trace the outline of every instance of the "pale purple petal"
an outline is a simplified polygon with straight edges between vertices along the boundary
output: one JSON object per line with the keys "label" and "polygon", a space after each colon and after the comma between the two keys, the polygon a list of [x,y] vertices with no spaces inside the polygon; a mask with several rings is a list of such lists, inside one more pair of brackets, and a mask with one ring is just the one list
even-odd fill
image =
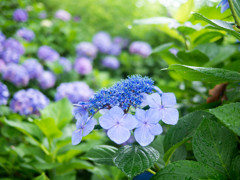
{"label": "pale purple petal", "polygon": [[89,134],[94,128],[94,127],[97,123],[95,119],[93,118],[92,118],[88,120],[87,125],[86,123],[83,129],[83,136],[85,136]]}
{"label": "pale purple petal", "polygon": [[101,127],[105,129],[109,129],[113,127],[115,124],[116,126],[117,120],[109,113],[111,112],[109,112],[105,114],[99,118],[99,123]]}
{"label": "pale purple petal", "polygon": [[160,109],[153,109],[149,108],[151,109],[147,110],[146,115],[147,122],[154,124],[158,123],[162,118],[162,113],[158,110]]}
{"label": "pale purple petal", "polygon": [[88,118],[88,113],[86,112],[85,114],[81,115],[80,113],[76,114],[75,118],[77,119],[76,125],[77,129],[81,128],[86,122]]}
{"label": "pale purple petal", "polygon": [[163,131],[163,130],[160,124],[150,124],[150,129],[149,127],[150,132],[154,135],[158,135],[162,133]]}
{"label": "pale purple petal", "polygon": [[176,105],[176,98],[174,94],[175,93],[163,93],[162,96],[162,104],[165,105]]}
{"label": "pale purple petal", "polygon": [[114,119],[119,120],[123,117],[124,113],[122,109],[120,107],[116,106],[114,106],[114,107],[110,109],[109,113],[111,114]]}
{"label": "pale purple petal", "polygon": [[137,125],[138,123],[138,122],[134,116],[130,114],[125,114],[127,115],[123,115],[125,116],[119,121],[121,125],[125,127],[130,130],[134,129]]}
{"label": "pale purple petal", "polygon": [[142,146],[146,146],[150,144],[154,139],[154,134],[153,136],[151,132],[150,132],[148,127],[146,126],[141,126],[141,127],[136,129],[134,132],[134,136],[137,142]]}
{"label": "pale purple petal", "polygon": [[147,97],[147,101],[148,105],[152,108],[159,108],[161,105],[161,98],[159,94],[158,93],[154,93],[152,94]]}
{"label": "pale purple petal", "polygon": [[145,111],[142,109],[136,109],[136,111],[135,115],[137,120],[143,123],[145,121],[146,117],[146,111]]}
{"label": "pale purple petal", "polygon": [[148,105],[147,99],[147,95],[148,97],[149,95],[145,93],[141,93],[142,97],[143,97],[142,100],[141,106],[144,107]]}
{"label": "pale purple petal", "polygon": [[72,135],[72,145],[76,145],[80,143],[82,139],[82,129],[78,129],[74,131]]}
{"label": "pale purple petal", "polygon": [[161,110],[163,114],[162,121],[167,124],[174,125],[178,122],[179,117],[179,113],[177,109],[173,108],[165,108]]}
{"label": "pale purple petal", "polygon": [[103,109],[99,110],[99,113],[103,115],[109,112],[109,109]]}
{"label": "pale purple petal", "polygon": [[117,125],[112,128],[108,130],[107,134],[109,138],[113,141],[118,144],[121,144],[125,142],[129,139],[130,135],[130,131],[126,128],[120,125]]}

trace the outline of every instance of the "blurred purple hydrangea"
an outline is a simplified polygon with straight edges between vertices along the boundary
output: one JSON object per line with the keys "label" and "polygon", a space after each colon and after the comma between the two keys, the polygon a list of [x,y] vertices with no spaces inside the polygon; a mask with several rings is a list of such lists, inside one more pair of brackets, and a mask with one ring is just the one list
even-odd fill
{"label": "blurred purple hydrangea", "polygon": [[118,45],[122,48],[127,48],[128,44],[129,44],[129,40],[127,38],[123,38],[123,37],[118,36],[113,39],[113,43]]}
{"label": "blurred purple hydrangea", "polygon": [[111,46],[110,50],[109,50],[108,54],[112,55],[117,56],[120,54],[121,54],[122,50],[121,46],[120,46],[117,44],[113,43]]}
{"label": "blurred purple hydrangea", "polygon": [[14,51],[11,49],[6,49],[6,50],[2,52],[1,57],[5,62],[6,64],[13,63],[18,63],[20,58],[20,54],[15,51]]}
{"label": "blurred purple hydrangea", "polygon": [[18,36],[29,42],[33,40],[35,37],[35,35],[33,31],[26,28],[22,28],[17,31],[17,36]]}
{"label": "blurred purple hydrangea", "polygon": [[6,36],[0,31],[0,44],[4,42],[6,40]]}
{"label": "blurred purple hydrangea", "polygon": [[77,59],[76,60],[74,66],[75,71],[80,74],[83,75],[84,75],[88,74],[92,72],[92,67],[91,60],[88,59],[84,57],[82,57]]}
{"label": "blurred purple hydrangea", "polygon": [[56,80],[56,77],[52,72],[48,71],[43,71],[40,77],[37,78],[39,79],[37,79],[41,88],[44,89],[52,88],[55,84]]}
{"label": "blurred purple hydrangea", "polygon": [[108,53],[110,51],[112,44],[110,35],[106,32],[101,31],[94,35],[93,40],[93,44],[97,47],[100,52],[104,53]]}
{"label": "blurred purple hydrangea", "polygon": [[6,63],[2,60],[4,59],[0,59],[0,73],[4,73],[2,72],[4,71],[6,67]]}
{"label": "blurred purple hydrangea", "polygon": [[8,38],[4,43],[4,48],[6,49],[10,49],[15,52],[19,54],[20,55],[24,54],[24,48],[20,42],[15,39],[11,38]]}
{"label": "blurred purple hydrangea", "polygon": [[94,59],[96,57],[98,50],[92,43],[88,42],[82,42],[80,43],[76,46],[76,50],[78,57],[86,57],[92,59]]}
{"label": "blurred purple hydrangea", "polygon": [[8,89],[6,85],[0,82],[0,105],[6,105],[10,94],[9,93]]}
{"label": "blurred purple hydrangea", "polygon": [[13,19],[16,21],[20,22],[24,22],[28,20],[28,14],[26,10],[22,9],[16,9],[13,14]]}
{"label": "blurred purple hydrangea", "polygon": [[9,63],[3,72],[3,79],[7,80],[11,82],[15,85],[19,87],[20,86],[24,86],[28,85],[29,81],[29,76],[27,70],[22,66],[17,64],[13,64],[11,63],[10,65]]}
{"label": "blurred purple hydrangea", "polygon": [[145,58],[149,56],[151,54],[152,50],[151,46],[148,43],[140,41],[136,41],[132,43],[131,44],[129,48],[130,53],[135,54],[137,54]]}
{"label": "blurred purple hydrangea", "polygon": [[65,72],[68,72],[72,70],[72,65],[71,61],[70,61],[66,58],[65,57],[61,57],[59,60],[59,63],[63,68]]}
{"label": "blurred purple hydrangea", "polygon": [[29,75],[30,79],[35,79],[39,77],[42,73],[44,69],[43,68],[41,64],[35,59],[27,59],[22,65],[25,67]]}
{"label": "blurred purple hydrangea", "polygon": [[66,97],[74,104],[78,103],[79,101],[86,102],[87,102],[92,95],[93,95],[94,91],[91,89],[89,87],[85,82],[72,82],[68,83],[63,83],[58,86],[57,89],[55,96],[55,100],[59,100],[65,97]]}
{"label": "blurred purple hydrangea", "polygon": [[51,47],[44,45],[45,46],[41,46],[38,50],[38,58],[46,61],[55,61],[59,59],[59,55],[58,52],[51,48]]}
{"label": "blurred purple hydrangea", "polygon": [[116,57],[112,56],[106,56],[104,59],[103,57],[102,64],[105,68],[106,67],[113,69],[118,69],[120,65],[120,63]]}
{"label": "blurred purple hydrangea", "polygon": [[221,0],[221,2],[217,5],[217,9],[220,5],[221,7],[221,13],[225,12],[229,7],[229,5],[228,0]]}
{"label": "blurred purple hydrangea", "polygon": [[44,11],[43,11],[39,13],[38,16],[39,19],[45,19],[47,17],[47,13]]}
{"label": "blurred purple hydrangea", "polygon": [[60,19],[64,21],[69,21],[71,18],[71,14],[65,10],[58,10],[57,12],[56,10],[55,17],[55,18]]}
{"label": "blurred purple hydrangea", "polygon": [[15,93],[10,103],[10,107],[13,111],[18,113],[22,115],[26,115],[33,114],[39,115],[39,110],[43,109],[45,107],[49,104],[49,99],[43,94],[39,91],[35,89],[28,89],[26,90],[21,90]]}

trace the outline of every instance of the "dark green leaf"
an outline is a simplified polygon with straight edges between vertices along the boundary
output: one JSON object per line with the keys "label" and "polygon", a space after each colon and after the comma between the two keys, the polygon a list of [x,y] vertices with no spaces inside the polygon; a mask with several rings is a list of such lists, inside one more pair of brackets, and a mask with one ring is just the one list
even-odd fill
{"label": "dark green leaf", "polygon": [[199,46],[195,47],[195,49],[200,51],[206,55],[207,55],[210,60],[211,60],[218,54],[220,50],[219,46],[215,43],[204,43],[206,44],[197,45]]}
{"label": "dark green leaf", "polygon": [[240,180],[240,155],[237,155],[232,161],[230,173],[231,179],[238,180]]}
{"label": "dark green leaf", "polygon": [[49,178],[45,175],[44,171],[42,174],[33,179],[34,180],[49,180]]}
{"label": "dark green leaf", "polygon": [[224,35],[220,32],[210,31],[212,32],[205,32],[204,34],[200,34],[199,36],[194,39],[193,43],[197,45],[200,44],[208,43],[209,42],[213,42],[223,37]]}
{"label": "dark green leaf", "polygon": [[159,171],[156,175],[151,178],[151,180],[191,180],[208,179],[225,180],[226,178],[218,172],[210,167],[202,163],[194,161],[181,160],[170,164],[164,168]]}
{"label": "dark green leaf", "polygon": [[221,106],[220,106],[214,109],[210,109],[209,112],[213,114],[227,127],[239,136],[240,136],[240,103],[230,103],[232,104],[228,104]]}
{"label": "dark green leaf", "polygon": [[215,83],[224,82],[240,82],[240,73],[223,69],[217,68],[208,68],[198,67],[182,65],[175,64],[177,65],[170,65],[168,69],[171,70],[173,70],[181,76],[182,78],[193,81],[202,81]]}
{"label": "dark green leaf", "polygon": [[208,57],[205,54],[198,50],[195,50],[191,51],[179,51],[177,54],[178,58],[180,58],[181,59],[183,63],[182,64],[197,66],[201,66],[209,61]]}
{"label": "dark green leaf", "polygon": [[114,165],[113,161],[113,157],[116,152],[118,149],[112,146],[106,145],[100,145],[98,146],[97,146],[91,149],[86,153],[85,157],[89,159],[90,160],[94,161],[96,163],[108,165]]}
{"label": "dark green leaf", "polygon": [[165,136],[163,135],[159,135],[159,137],[158,135],[150,146],[157,150],[159,152],[160,156],[160,157],[157,162],[161,169],[162,168],[165,166],[165,163],[163,159],[164,153],[164,147],[163,143]]}
{"label": "dark green leaf", "polygon": [[116,166],[120,169],[130,178],[131,178],[142,172],[143,172],[147,169],[152,167],[155,162],[159,159],[159,152],[152,147],[148,146],[149,147],[144,147],[137,145],[128,145],[119,149],[114,156],[113,160]]}
{"label": "dark green leaf", "polygon": [[208,119],[204,119],[193,137],[193,150],[195,157],[198,161],[202,162],[229,176],[229,169],[231,161],[231,160],[237,149],[237,144],[235,135],[230,131],[226,128],[220,124],[214,121],[212,121]]}

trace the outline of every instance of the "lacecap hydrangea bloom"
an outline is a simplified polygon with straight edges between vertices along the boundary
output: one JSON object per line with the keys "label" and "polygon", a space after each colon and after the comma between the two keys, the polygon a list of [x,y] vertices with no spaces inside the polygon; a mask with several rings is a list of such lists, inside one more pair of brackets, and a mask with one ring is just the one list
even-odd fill
{"label": "lacecap hydrangea bloom", "polygon": [[96,57],[98,50],[95,46],[95,45],[89,42],[83,42],[79,43],[76,47],[76,50],[78,57],[86,57],[92,59],[94,59]]}
{"label": "lacecap hydrangea bloom", "polygon": [[132,43],[131,44],[129,48],[130,53],[135,54],[137,54],[145,58],[149,56],[152,52],[152,48],[151,47],[148,43],[140,41],[136,41]]}
{"label": "lacecap hydrangea bloom", "polygon": [[[72,144],[77,144],[81,141],[85,126],[88,130],[85,135],[90,133],[88,131],[94,129],[91,122],[94,115],[99,111],[102,115],[99,119],[100,126],[107,131],[108,137],[117,144],[121,144],[126,142],[131,137],[132,132],[136,141],[142,146],[147,146],[153,141],[155,136],[161,134],[163,130],[159,122],[161,120],[167,124],[176,124],[178,120],[179,116],[178,112],[175,106],[176,104],[176,96],[172,93],[163,93],[158,87],[154,86],[154,81],[150,78],[137,75],[133,75],[124,80],[122,80],[111,87],[106,89],[102,89],[96,93],[95,93],[93,97],[89,99],[89,102],[79,102],[74,109],[73,113],[77,120],[77,130],[72,134]],[[81,129],[78,124],[82,124]],[[90,125],[88,125],[88,121]]]}
{"label": "lacecap hydrangea bloom", "polygon": [[18,36],[29,42],[33,40],[35,37],[35,35],[33,31],[29,29],[25,28],[22,28],[18,30],[16,34],[18,35],[16,36]]}
{"label": "lacecap hydrangea bloom", "polygon": [[79,101],[83,102],[87,102],[92,95],[93,95],[94,91],[84,82],[72,82],[68,83],[61,83],[57,88],[55,96],[55,100],[59,100],[66,97],[67,98],[73,103],[75,104],[79,102]]}
{"label": "lacecap hydrangea bloom", "polygon": [[107,56],[103,58],[102,61],[102,66],[113,69],[118,69],[120,65],[120,63],[118,59],[116,57],[112,56]]}
{"label": "lacecap hydrangea bloom", "polygon": [[93,44],[97,47],[100,52],[104,53],[108,53],[110,51],[112,44],[111,38],[110,36],[107,32],[101,31],[94,35],[93,40]]}
{"label": "lacecap hydrangea bloom", "polygon": [[84,75],[88,74],[92,72],[92,67],[91,60],[87,58],[83,57],[79,58],[78,57],[75,61],[74,68],[76,72],[82,75]]}
{"label": "lacecap hydrangea bloom", "polygon": [[28,89],[26,90],[21,90],[15,93],[10,103],[10,107],[13,111],[18,113],[22,115],[36,114],[37,115],[39,114],[39,110],[43,109],[45,107],[49,104],[49,99],[43,94],[39,91],[35,89]]}
{"label": "lacecap hydrangea bloom", "polygon": [[55,18],[65,21],[69,21],[71,18],[71,14],[65,10],[58,10],[57,12],[56,10],[55,17]]}
{"label": "lacecap hydrangea bloom", "polygon": [[42,65],[35,59],[28,59],[21,65],[24,67],[25,67],[29,75],[30,79],[35,79],[39,77],[43,71],[44,70]]}
{"label": "lacecap hydrangea bloom", "polygon": [[28,20],[28,14],[26,10],[22,9],[16,9],[13,14],[13,19],[16,21],[20,22],[24,22]]}
{"label": "lacecap hydrangea bloom", "polygon": [[7,80],[7,81],[11,82],[18,87],[23,86],[24,86],[28,85],[30,77],[29,79],[29,76],[27,70],[23,66],[16,64],[11,64],[13,63],[9,64],[8,64],[2,74],[3,75],[3,79]]}
{"label": "lacecap hydrangea bloom", "polygon": [[43,71],[41,75],[42,76],[37,77],[39,78],[37,79],[39,84],[42,89],[47,89],[52,88],[55,84],[56,80],[56,76],[50,71]]}
{"label": "lacecap hydrangea bloom", "polygon": [[41,46],[38,50],[38,58],[43,60],[46,61],[55,61],[59,59],[59,53],[50,47],[45,45],[43,46]]}
{"label": "lacecap hydrangea bloom", "polygon": [[9,93],[8,89],[6,85],[0,82],[0,105],[6,105],[10,94]]}

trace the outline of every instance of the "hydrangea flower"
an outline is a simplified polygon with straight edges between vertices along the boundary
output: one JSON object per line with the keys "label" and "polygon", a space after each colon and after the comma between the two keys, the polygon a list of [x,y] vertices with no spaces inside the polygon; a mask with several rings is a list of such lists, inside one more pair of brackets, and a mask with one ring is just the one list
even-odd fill
{"label": "hydrangea flower", "polygon": [[0,59],[0,73],[4,73],[2,72],[4,71],[6,67],[6,63],[2,60],[4,59]]}
{"label": "hydrangea flower", "polygon": [[164,131],[158,122],[160,121],[159,113],[154,110],[150,109],[146,111],[145,111],[141,109],[137,109],[136,112],[135,116],[138,121],[138,124],[134,132],[134,136],[137,142],[142,146],[146,146],[150,144],[154,139],[154,136],[160,134]]}
{"label": "hydrangea flower", "polygon": [[4,42],[6,38],[4,34],[0,31],[0,43],[3,43]]}
{"label": "hydrangea flower", "polygon": [[152,94],[147,96],[146,100],[148,105],[149,105],[150,109],[152,109],[156,112],[158,112],[158,116],[163,122],[167,124],[174,125],[178,122],[179,117],[179,113],[177,109],[175,108],[176,102],[176,98],[174,94],[172,93],[163,93],[162,92],[161,97],[159,93],[154,93]]}
{"label": "hydrangea flower", "polygon": [[34,79],[39,77],[42,73],[44,69],[43,68],[41,64],[35,59],[28,59],[22,64],[23,66],[24,67],[25,67],[29,75],[30,79]]}
{"label": "hydrangea flower", "polygon": [[61,83],[60,86],[57,87],[57,90],[55,96],[55,100],[59,100],[65,97],[67,97],[71,102],[75,104],[79,102],[80,101],[85,102],[89,100],[89,99],[93,94],[94,93],[92,89],[90,89],[88,85],[84,82],[71,82],[69,83]]}
{"label": "hydrangea flower", "polygon": [[131,44],[129,48],[130,53],[135,54],[137,54],[145,58],[149,56],[151,54],[152,50],[151,46],[148,43],[140,41],[136,41],[132,43]]}
{"label": "hydrangea flower", "polygon": [[122,50],[120,46],[118,44],[114,44],[114,42],[111,46],[110,50],[109,50],[108,54],[112,55],[117,56],[120,54],[121,54]]}
{"label": "hydrangea flower", "polygon": [[8,64],[6,68],[3,72],[3,79],[7,80],[11,82],[15,85],[19,87],[21,86],[25,86],[28,85],[29,81],[29,76],[27,71],[23,66],[15,64]]}
{"label": "hydrangea flower", "polygon": [[71,18],[71,14],[68,12],[64,10],[58,10],[57,12],[56,10],[55,17],[55,18],[65,21],[69,21]]}
{"label": "hydrangea flower", "polygon": [[4,61],[6,64],[13,63],[19,63],[20,55],[18,52],[14,51],[11,49],[7,49],[3,51],[1,55],[1,57]]}
{"label": "hydrangea flower", "polygon": [[11,38],[8,38],[4,43],[4,48],[7,49],[11,49],[11,50],[16,52],[20,55],[24,54],[24,48],[20,42],[15,39]]}
{"label": "hydrangea flower", "polygon": [[17,31],[17,36],[18,36],[29,42],[33,40],[35,37],[35,35],[33,31],[26,28],[22,28]]}
{"label": "hydrangea flower", "polygon": [[72,65],[71,61],[70,61],[66,58],[65,57],[61,57],[59,60],[59,63],[63,68],[65,72],[68,72],[72,70]]}
{"label": "hydrangea flower", "polygon": [[45,107],[49,104],[49,99],[43,94],[39,91],[35,89],[28,89],[26,90],[21,90],[15,93],[10,103],[10,106],[13,111],[18,113],[22,115],[36,114],[37,115],[39,114],[39,110],[44,108]]}
{"label": "hydrangea flower", "polygon": [[130,131],[131,130],[135,128],[137,124],[137,121],[133,115],[129,114],[125,114],[123,110],[119,107],[118,106],[114,106],[114,107],[110,109],[108,113],[105,114],[99,118],[99,122],[101,126],[102,127],[107,130],[107,134],[109,138],[113,141],[118,144],[121,144],[125,142],[129,139],[131,134]]}
{"label": "hydrangea flower", "polygon": [[83,75],[84,75],[88,74],[92,72],[92,65],[90,60],[84,57],[83,57],[76,59],[74,66],[75,71],[80,74]]}
{"label": "hydrangea flower", "polygon": [[58,52],[51,48],[52,47],[47,46],[43,45],[45,46],[41,46],[38,50],[38,58],[43,60],[46,61],[55,61],[59,59],[59,55]]}
{"label": "hydrangea flower", "polygon": [[120,65],[120,63],[116,57],[110,56],[106,56],[104,59],[103,57],[102,64],[105,68],[106,67],[113,69],[118,69]]}
{"label": "hydrangea flower", "polygon": [[229,5],[228,0],[221,0],[221,2],[217,5],[217,9],[220,5],[221,7],[221,13],[225,12],[229,7]]}
{"label": "hydrangea flower", "polygon": [[9,93],[8,89],[6,85],[0,82],[0,105],[6,105],[10,94]]}
{"label": "hydrangea flower", "polygon": [[94,35],[93,40],[93,44],[97,47],[100,52],[104,53],[108,53],[111,48],[112,44],[110,35],[106,32],[102,31]]}
{"label": "hydrangea flower", "polygon": [[44,11],[43,11],[39,13],[38,16],[39,19],[45,19],[47,17],[47,13]]}
{"label": "hydrangea flower", "polygon": [[28,20],[28,14],[26,10],[22,9],[16,9],[13,14],[13,19],[16,21],[20,22],[24,22]]}
{"label": "hydrangea flower", "polygon": [[127,48],[129,41],[127,38],[123,38],[123,37],[118,36],[113,39],[113,43],[118,45],[122,48]]}
{"label": "hydrangea flower", "polygon": [[74,131],[72,135],[72,144],[75,145],[79,144],[81,142],[82,138],[83,137],[87,135],[93,130],[95,125],[96,125],[97,122],[96,121],[93,117],[88,117],[88,113],[86,112],[85,114],[81,116],[76,116],[77,120],[76,124],[77,130]]}
{"label": "hydrangea flower", "polygon": [[49,71],[43,71],[41,75],[42,76],[37,77],[39,78],[37,79],[39,84],[42,89],[47,89],[51,88],[55,85],[56,79],[55,75],[51,72]]}
{"label": "hydrangea flower", "polygon": [[98,50],[92,43],[88,42],[83,42],[79,43],[76,47],[76,51],[78,56],[81,57],[86,57],[92,59],[94,59],[96,57]]}

